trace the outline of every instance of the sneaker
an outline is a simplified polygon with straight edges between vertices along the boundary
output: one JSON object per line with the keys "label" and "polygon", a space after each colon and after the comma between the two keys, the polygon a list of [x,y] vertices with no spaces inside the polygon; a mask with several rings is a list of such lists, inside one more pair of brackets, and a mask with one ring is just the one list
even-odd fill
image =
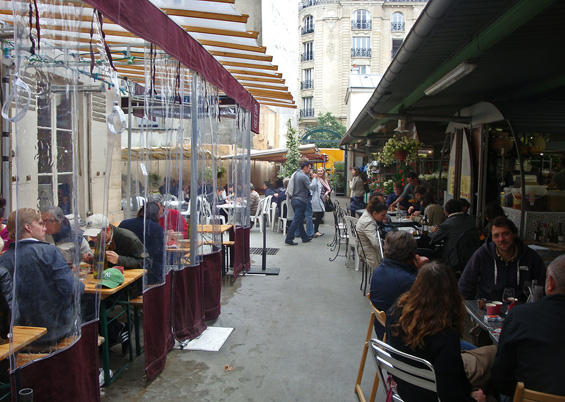
{"label": "sneaker", "polygon": [[[104,386],[105,383],[104,372],[103,368],[99,368],[99,385],[100,387]],[[113,375],[113,371],[111,370],[109,372],[111,378]]]}

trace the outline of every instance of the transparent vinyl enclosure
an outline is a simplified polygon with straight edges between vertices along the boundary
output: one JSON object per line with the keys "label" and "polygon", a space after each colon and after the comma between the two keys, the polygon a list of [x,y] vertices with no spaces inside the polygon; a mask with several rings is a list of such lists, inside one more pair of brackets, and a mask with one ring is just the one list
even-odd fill
{"label": "transparent vinyl enclosure", "polygon": [[[81,326],[98,318],[100,287],[93,275],[96,259],[106,251],[95,241],[106,233],[102,226],[108,226],[108,204],[114,146],[118,143],[124,121],[112,106],[117,82],[103,45],[96,14],[75,4],[71,6],[60,1],[36,2],[39,14],[29,15],[30,1],[13,1],[15,29],[15,39],[10,54],[15,64],[14,74],[10,78],[10,95],[2,111],[3,117],[11,123],[11,141],[13,153],[11,173],[13,183],[9,200],[8,230],[14,242],[0,258],[0,267],[5,279],[1,289],[10,309],[12,337],[10,343],[12,369],[45,358],[72,345],[81,336]],[[33,341],[22,347],[20,340],[33,333]],[[99,219],[88,227],[86,223],[92,213]],[[88,36],[91,42],[85,47],[84,38]]]}

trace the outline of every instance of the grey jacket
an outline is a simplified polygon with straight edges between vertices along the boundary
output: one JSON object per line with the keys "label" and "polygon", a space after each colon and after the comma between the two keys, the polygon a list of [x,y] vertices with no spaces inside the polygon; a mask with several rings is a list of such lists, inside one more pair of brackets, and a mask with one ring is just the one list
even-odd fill
{"label": "grey jacket", "polygon": [[318,179],[314,178],[312,181],[312,185],[315,185],[313,189],[312,190],[312,208],[313,212],[325,212],[325,206],[321,197],[322,184],[321,183]]}

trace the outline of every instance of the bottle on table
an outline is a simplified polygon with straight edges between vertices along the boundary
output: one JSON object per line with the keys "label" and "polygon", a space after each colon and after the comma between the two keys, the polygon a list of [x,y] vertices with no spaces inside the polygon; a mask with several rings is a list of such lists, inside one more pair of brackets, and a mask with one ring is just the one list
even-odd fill
{"label": "bottle on table", "polygon": [[552,223],[549,224],[549,229],[547,235],[547,242],[549,242],[554,243],[555,238],[555,234]]}
{"label": "bottle on table", "polygon": [[564,244],[564,237],[562,228],[563,224],[561,222],[558,227],[557,234],[557,243],[562,244]]}
{"label": "bottle on table", "polygon": [[107,268],[107,262],[105,258],[105,250],[106,248],[104,242],[102,238],[102,232],[97,235],[96,241],[93,259],[93,273],[94,279],[101,279],[103,271]]}

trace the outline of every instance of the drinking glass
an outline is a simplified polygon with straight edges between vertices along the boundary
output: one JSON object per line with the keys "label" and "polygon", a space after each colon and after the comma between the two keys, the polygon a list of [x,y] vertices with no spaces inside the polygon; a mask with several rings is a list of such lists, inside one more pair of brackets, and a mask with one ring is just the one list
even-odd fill
{"label": "drinking glass", "polygon": [[507,306],[514,302],[515,298],[515,289],[513,288],[505,288],[503,294],[503,301]]}
{"label": "drinking glass", "polygon": [[81,263],[79,266],[79,279],[84,282],[90,272],[90,268],[91,268],[89,264]]}

